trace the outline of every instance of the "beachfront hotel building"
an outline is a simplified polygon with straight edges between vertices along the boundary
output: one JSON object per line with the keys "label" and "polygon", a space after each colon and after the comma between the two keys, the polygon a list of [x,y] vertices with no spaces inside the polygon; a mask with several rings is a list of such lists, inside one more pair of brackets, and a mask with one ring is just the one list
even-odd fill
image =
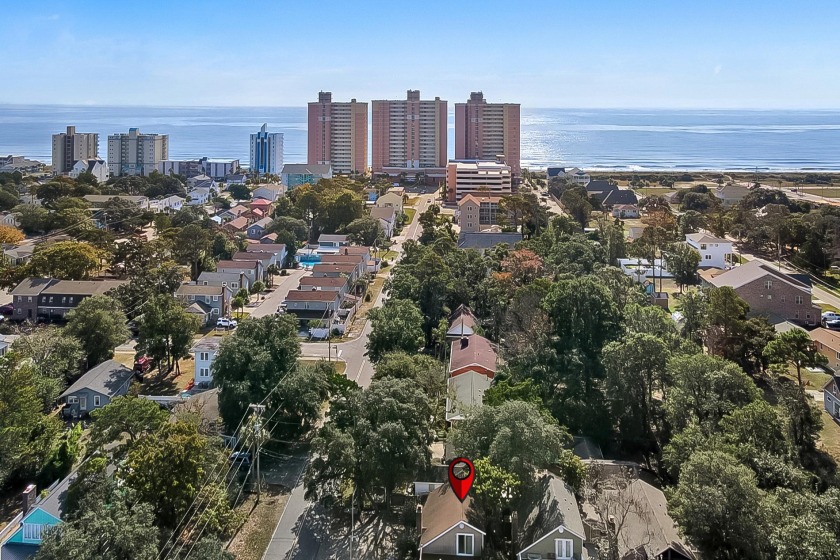
{"label": "beachfront hotel building", "polygon": [[460,202],[464,196],[471,193],[480,195],[499,196],[511,194],[512,190],[512,171],[510,166],[500,161],[465,160],[448,162],[447,169],[446,186],[447,202],[454,203]]}
{"label": "beachfront hotel building", "polygon": [[159,162],[169,159],[169,140],[168,135],[152,134],[141,134],[138,128],[130,128],[128,133],[119,133],[108,136],[108,165],[111,176],[140,175],[147,176],[157,169]]}
{"label": "beachfront hotel building", "polygon": [[68,174],[73,168],[76,162],[80,160],[99,160],[98,150],[99,138],[98,133],[77,133],[74,126],[66,126],[66,132],[52,135],[52,163],[54,175]]}
{"label": "beachfront hotel building", "polygon": [[414,177],[421,172],[428,178],[435,178],[442,181],[445,176],[447,161],[447,102],[437,97],[432,100],[421,100],[419,90],[408,90],[406,100],[372,100],[372,173],[399,177],[402,172]]}
{"label": "beachfront hotel building", "polygon": [[279,175],[283,167],[283,145],[284,137],[282,133],[271,133],[267,131],[267,124],[263,124],[259,132],[250,134],[250,171],[261,175],[270,174]]}
{"label": "beachfront hotel building", "polygon": [[363,173],[367,170],[368,122],[368,104],[353,99],[349,102],[333,102],[331,92],[319,92],[318,101],[308,103],[308,152],[307,163],[311,165],[329,165],[335,174]]}
{"label": "beachfront hotel building", "polygon": [[509,165],[514,176],[520,176],[520,104],[510,103],[489,103],[485,100],[482,92],[472,92],[467,103],[455,103],[455,160],[485,160],[494,161],[500,156],[504,156],[504,161]]}

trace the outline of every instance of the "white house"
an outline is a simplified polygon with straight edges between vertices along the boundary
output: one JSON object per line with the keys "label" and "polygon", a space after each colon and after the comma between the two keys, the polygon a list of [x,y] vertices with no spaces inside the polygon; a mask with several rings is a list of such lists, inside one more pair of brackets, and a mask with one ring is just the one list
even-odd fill
{"label": "white house", "polygon": [[202,187],[191,189],[187,194],[188,198],[187,204],[191,206],[197,206],[207,204],[212,194],[210,188]]}
{"label": "white house", "polygon": [[9,226],[14,227],[19,227],[20,223],[17,214],[10,212],[0,212],[0,224]]}
{"label": "white house", "polygon": [[254,199],[261,198],[275,203],[285,192],[283,185],[273,184],[263,184],[255,188],[252,192],[252,196]]}
{"label": "white house", "polygon": [[397,192],[393,190],[390,190],[378,198],[375,203],[375,207],[394,207],[398,218],[403,212],[403,195],[401,191]]}
{"label": "white house", "polygon": [[375,207],[371,208],[370,213],[371,217],[378,220],[387,239],[391,238],[393,234],[397,219],[396,208],[392,206],[385,206],[381,207]]}
{"label": "white house", "polygon": [[211,386],[213,378],[212,373],[212,365],[219,350],[222,338],[211,335],[201,339],[194,344],[190,351],[193,355],[195,360],[195,373],[194,375],[195,385],[200,387]]}
{"label": "white house", "polygon": [[180,211],[186,201],[184,198],[176,195],[172,195],[161,199],[150,201],[150,206],[153,211],[157,213],[174,213]]}
{"label": "white house", "polygon": [[208,188],[212,190],[218,190],[218,186],[214,179],[206,175],[202,174],[187,179],[187,189],[200,188]]}
{"label": "white house", "polygon": [[701,256],[700,268],[718,268],[725,269],[729,264],[729,256],[733,253],[732,243],[725,239],[720,238],[704,233],[694,233],[686,235],[686,244],[696,250]]}
{"label": "white house", "polygon": [[107,181],[109,177],[109,170],[105,161],[98,159],[82,159],[75,162],[68,174],[72,179],[77,179],[81,173],[88,172],[92,173],[99,183],[103,183]]}

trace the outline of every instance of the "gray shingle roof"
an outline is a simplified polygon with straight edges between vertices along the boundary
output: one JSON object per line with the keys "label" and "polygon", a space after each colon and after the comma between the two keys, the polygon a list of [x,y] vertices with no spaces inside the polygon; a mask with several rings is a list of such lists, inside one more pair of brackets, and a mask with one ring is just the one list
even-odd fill
{"label": "gray shingle roof", "polygon": [[133,371],[115,360],[108,360],[89,370],[59,396],[64,397],[83,389],[88,389],[111,398],[125,393],[133,375]]}
{"label": "gray shingle roof", "polygon": [[607,193],[607,195],[603,198],[602,203],[606,206],[613,206],[619,204],[635,205],[639,202],[634,191],[625,189],[616,189]]}
{"label": "gray shingle roof", "polygon": [[31,277],[23,280],[18,285],[10,294],[14,296],[31,296],[38,295],[52,283],[57,282],[57,280],[46,278],[35,278]]}
{"label": "gray shingle roof", "polygon": [[308,164],[285,164],[282,169],[282,174],[300,174],[323,175],[330,173],[330,166],[323,164],[316,164],[312,165]]}
{"label": "gray shingle roof", "polygon": [[522,538],[520,550],[528,547],[561,525],[585,540],[584,526],[573,491],[562,479],[547,473],[538,482],[536,486],[532,491],[534,493],[525,511],[520,514],[523,524]]}
{"label": "gray shingle roof", "polygon": [[493,233],[480,233],[482,232],[471,233],[461,232],[458,241],[458,248],[463,249],[489,249],[499,244],[505,244],[512,248],[516,243],[522,240],[522,234],[515,232]]}

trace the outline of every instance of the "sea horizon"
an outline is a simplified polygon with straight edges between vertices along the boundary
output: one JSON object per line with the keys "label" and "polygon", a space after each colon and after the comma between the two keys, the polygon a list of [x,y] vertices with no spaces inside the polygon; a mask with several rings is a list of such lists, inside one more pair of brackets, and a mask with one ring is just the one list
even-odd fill
{"label": "sea horizon", "polygon": [[[840,173],[837,149],[840,145],[840,109],[796,109],[562,108],[522,108],[521,123],[521,167],[537,170],[552,166],[578,167],[597,172],[743,172]],[[271,132],[284,132],[284,163],[306,162],[306,106],[205,106],[21,104],[0,104],[0,153],[26,156],[49,164],[51,159],[51,135],[75,125],[78,131],[100,133],[100,157],[107,158],[107,135],[137,127],[144,131],[170,135],[170,159],[215,158],[239,159],[242,167],[248,167],[249,135],[266,122]],[[448,120],[448,156],[454,158],[454,104],[450,104]]]}

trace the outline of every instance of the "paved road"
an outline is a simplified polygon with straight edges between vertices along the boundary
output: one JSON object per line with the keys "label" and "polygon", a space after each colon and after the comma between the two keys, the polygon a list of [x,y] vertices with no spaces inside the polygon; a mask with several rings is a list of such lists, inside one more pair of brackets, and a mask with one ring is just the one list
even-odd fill
{"label": "paved road", "polygon": [[[783,188],[769,184],[760,184],[761,188],[784,191],[790,200],[802,200],[817,204],[825,204],[835,206],[840,206],[840,202],[838,199],[818,196],[819,188],[800,189],[795,192],[788,188]],[[751,187],[754,183],[748,182],[739,183],[743,186]]]}
{"label": "paved road", "polygon": [[299,284],[300,278],[310,273],[303,269],[290,269],[288,276],[279,276],[275,277],[275,289],[255,308],[251,311],[250,315],[256,318],[261,317],[275,313],[280,303],[284,301],[289,291],[296,289]]}
{"label": "paved road", "polygon": [[[297,483],[292,491],[283,514],[277,525],[262,560],[310,560],[317,557],[321,545],[319,539],[328,537],[311,525],[313,505],[304,498],[303,475],[305,467],[305,463],[300,469]],[[373,373],[373,367],[365,355],[367,339],[371,329],[370,322],[366,321],[360,335],[354,340],[331,345],[332,349],[322,342],[302,344],[302,355],[306,357],[327,357],[329,353],[347,362],[346,376],[364,387],[369,387]],[[419,215],[434,200],[434,195],[422,195],[415,208],[417,211],[413,221],[405,230],[405,234],[395,238],[392,249],[401,254],[403,242],[408,239],[417,239],[422,231],[419,224]],[[384,300],[384,295],[381,291],[374,305],[381,306]]]}

